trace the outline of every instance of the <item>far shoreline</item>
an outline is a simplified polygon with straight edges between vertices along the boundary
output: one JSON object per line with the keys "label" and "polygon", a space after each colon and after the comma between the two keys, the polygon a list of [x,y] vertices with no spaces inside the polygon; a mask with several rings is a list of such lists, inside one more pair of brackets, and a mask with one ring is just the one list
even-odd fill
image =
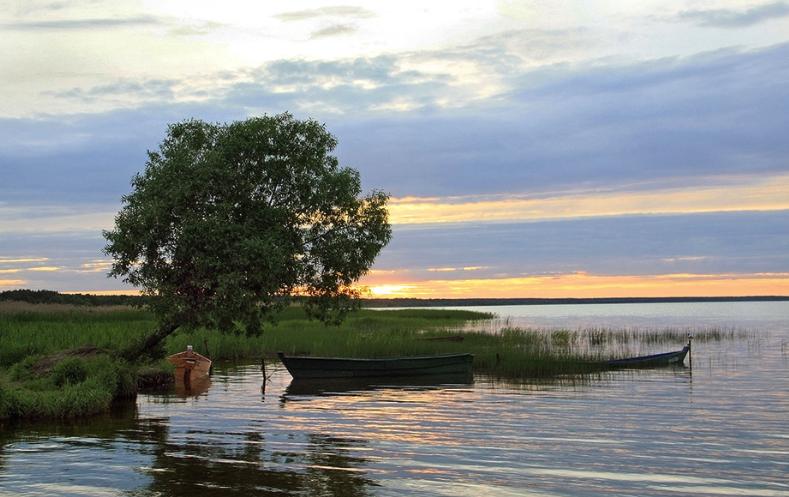
{"label": "far shoreline", "polygon": [[[789,301],[789,295],[758,295],[756,296],[706,296],[654,297],[629,297],[537,298],[533,297],[521,298],[409,298],[402,297],[382,298],[363,297],[358,300],[361,308],[458,307],[529,305],[567,305],[612,304],[679,303],[735,302],[764,302]],[[151,298],[139,295],[102,294],[71,292],[61,292],[50,290],[13,289],[0,292],[0,302],[24,302],[30,304],[56,304],[106,306],[113,305],[139,305]]]}
{"label": "far shoreline", "polygon": [[721,297],[615,297],[583,298],[462,298],[458,299],[444,298],[427,299],[409,298],[361,298],[362,306],[366,308],[411,307],[461,307],[484,306],[537,305],[574,305],[597,304],[633,304],[656,303],[696,303],[719,302],[762,302],[789,301],[789,296],[725,296]]}

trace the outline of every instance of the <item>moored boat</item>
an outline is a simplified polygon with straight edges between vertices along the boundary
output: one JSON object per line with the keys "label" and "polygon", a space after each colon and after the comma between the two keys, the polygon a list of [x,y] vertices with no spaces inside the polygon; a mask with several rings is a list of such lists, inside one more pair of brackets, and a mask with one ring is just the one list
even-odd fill
{"label": "moored boat", "polygon": [[210,359],[194,351],[190,344],[185,351],[168,356],[167,360],[176,367],[175,375],[177,380],[182,378],[186,381],[192,380],[203,377],[208,376],[212,362]]}
{"label": "moored boat", "polygon": [[615,367],[650,367],[676,365],[684,365],[685,356],[691,351],[691,343],[689,338],[688,344],[682,349],[678,351],[628,358],[613,360],[607,362],[608,366]]}
{"label": "moored boat", "polygon": [[294,379],[321,378],[354,378],[377,377],[412,377],[428,375],[470,374],[473,360],[473,354],[455,354],[431,356],[420,356],[377,359],[339,358],[329,357],[287,356],[279,351],[278,356]]}

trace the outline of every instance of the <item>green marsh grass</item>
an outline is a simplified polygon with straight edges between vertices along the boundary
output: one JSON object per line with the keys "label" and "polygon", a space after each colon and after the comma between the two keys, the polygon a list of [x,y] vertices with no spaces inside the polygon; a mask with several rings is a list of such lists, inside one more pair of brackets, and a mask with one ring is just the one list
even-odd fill
{"label": "green marsh grass", "polygon": [[[675,350],[685,343],[688,331],[693,331],[696,341],[738,338],[744,332],[716,329],[617,330],[613,329],[563,330],[506,328],[495,333],[467,329],[476,321],[490,319],[492,315],[468,311],[429,309],[376,310],[364,309],[351,313],[341,326],[328,326],[307,319],[300,307],[290,307],[277,316],[274,323],[267,323],[259,337],[204,329],[180,330],[166,340],[165,349],[168,354],[184,350],[188,344],[215,360],[255,361],[272,359],[277,351],[301,355],[356,357],[387,357],[472,352],[475,372],[503,379],[543,378],[591,373],[605,370],[604,361],[629,355]],[[133,394],[134,374],[160,370],[158,365],[126,365],[111,356],[112,350],[119,350],[153,330],[157,324],[154,316],[146,310],[127,307],[103,308],[40,304],[40,305],[0,305],[0,417],[67,417],[105,411],[113,398]],[[109,353],[78,360],[64,358],[39,379],[29,368],[43,357],[79,347],[93,347]],[[446,338],[463,334],[463,341],[429,340],[425,338]]]}

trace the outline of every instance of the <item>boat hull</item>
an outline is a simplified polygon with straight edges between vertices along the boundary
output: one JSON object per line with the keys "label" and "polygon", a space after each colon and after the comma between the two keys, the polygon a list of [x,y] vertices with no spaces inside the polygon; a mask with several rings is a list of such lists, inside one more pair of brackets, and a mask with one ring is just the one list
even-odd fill
{"label": "boat hull", "polygon": [[177,379],[182,379],[185,381],[193,380],[208,376],[209,374],[212,362],[206,357],[192,351],[184,351],[170,356],[166,359],[176,367],[175,375]]}
{"label": "boat hull", "polygon": [[460,354],[436,356],[408,357],[381,359],[365,359],[289,356],[279,353],[279,357],[291,375],[296,379],[360,378],[415,377],[419,376],[436,375],[470,374],[473,360],[473,354]]}
{"label": "boat hull", "polygon": [[684,360],[690,349],[687,345],[683,350],[659,354],[644,356],[608,361],[607,365],[614,367],[647,367],[677,365],[684,365]]}

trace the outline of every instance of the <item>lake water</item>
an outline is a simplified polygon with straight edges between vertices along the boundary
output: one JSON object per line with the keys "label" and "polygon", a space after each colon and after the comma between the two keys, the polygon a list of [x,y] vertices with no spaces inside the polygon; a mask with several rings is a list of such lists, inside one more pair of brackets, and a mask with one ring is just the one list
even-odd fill
{"label": "lake water", "polygon": [[733,339],[694,344],[693,367],[617,372],[574,380],[510,383],[477,376],[472,384],[422,385],[319,391],[299,388],[281,367],[273,370],[264,394],[261,390],[262,376],[258,366],[218,367],[205,391],[196,396],[140,395],[134,408],[121,409],[109,416],[63,424],[31,424],[0,432],[0,495],[191,496],[301,495],[306,496],[575,496],[620,495],[789,496],[789,302],[751,303],[713,303],[528,306],[486,308],[503,316],[496,326],[665,328],[718,327],[749,330]]}

